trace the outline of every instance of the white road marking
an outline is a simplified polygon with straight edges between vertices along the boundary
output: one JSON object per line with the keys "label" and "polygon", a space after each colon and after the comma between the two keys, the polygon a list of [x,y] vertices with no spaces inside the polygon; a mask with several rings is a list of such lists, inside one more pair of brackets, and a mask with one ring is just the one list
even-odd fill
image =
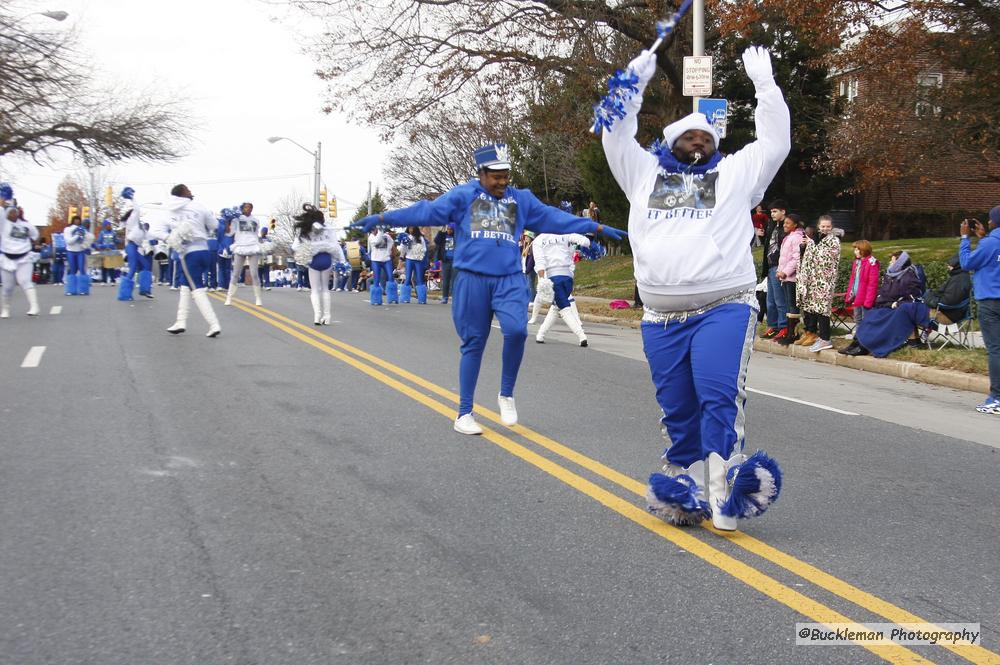
{"label": "white road marking", "polygon": [[46,350],[46,346],[34,346],[29,349],[21,365],[22,368],[34,368],[39,366],[42,356]]}
{"label": "white road marking", "polygon": [[50,315],[56,315],[60,314],[62,310],[62,306],[58,305],[54,306],[52,306],[50,310]]}
{"label": "white road marking", "polygon": [[831,407],[790,397],[785,396],[750,388],[746,388],[747,392],[750,392],[776,398],[833,412],[844,415],[853,416],[858,416],[860,414]]}

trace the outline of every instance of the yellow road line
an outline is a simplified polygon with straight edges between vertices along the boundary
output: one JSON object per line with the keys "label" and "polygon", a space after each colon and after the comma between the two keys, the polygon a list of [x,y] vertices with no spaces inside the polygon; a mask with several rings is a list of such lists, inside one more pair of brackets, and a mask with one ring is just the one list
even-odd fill
{"label": "yellow road line", "polygon": [[[864,627],[845,616],[683,531],[666,523],[629,502],[514,441],[493,429],[484,426],[484,438],[595,500],[617,513],[663,538],[800,614],[822,624],[849,624],[851,629],[864,631]],[[353,367],[429,408],[450,420],[454,418],[454,408],[436,400],[336,349],[324,342],[305,335],[280,321],[281,315],[274,314],[274,318],[258,308],[240,302],[235,306],[301,341]],[[889,641],[879,643],[856,643],[889,663],[932,663],[913,651]],[[313,333],[308,327],[292,322],[295,325]]]}
{"label": "yellow road line", "polygon": [[[713,528],[710,521],[705,521],[702,526],[713,533],[762,558],[864,609],[895,623],[933,623],[815,567],[742,532],[722,532]],[[645,496],[645,485],[552,439],[519,424],[508,428],[540,446],[641,497]],[[273,311],[264,309],[268,316],[287,323],[331,344],[347,351],[457,404],[460,398],[457,394],[382,359]],[[977,665],[1000,665],[1000,655],[979,646],[962,643],[957,645],[941,644],[944,648]],[[479,405],[474,405],[475,412],[503,427],[499,414]],[[236,301],[245,305],[252,314],[262,310],[244,301]]]}

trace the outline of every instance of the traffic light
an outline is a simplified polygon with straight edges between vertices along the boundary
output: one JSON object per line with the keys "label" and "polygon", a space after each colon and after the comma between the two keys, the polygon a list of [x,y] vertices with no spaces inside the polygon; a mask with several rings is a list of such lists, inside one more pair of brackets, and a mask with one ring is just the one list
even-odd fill
{"label": "traffic light", "polygon": [[78,208],[75,206],[70,206],[68,209],[67,220],[68,224],[73,218],[78,215]]}
{"label": "traffic light", "polygon": [[83,220],[87,220],[90,219],[90,210],[91,210],[89,206],[83,206],[81,216]]}
{"label": "traffic light", "polygon": [[332,197],[329,201],[329,212],[331,218],[337,218],[337,201],[336,197]]}
{"label": "traffic light", "polygon": [[327,209],[327,191],[323,188],[319,193],[319,209]]}
{"label": "traffic light", "polygon": [[269,222],[270,229],[271,231],[275,230],[276,226],[276,219],[271,218],[270,223]]}
{"label": "traffic light", "polygon": [[114,197],[112,187],[108,185],[105,192],[105,206],[109,208],[113,206],[114,201]]}

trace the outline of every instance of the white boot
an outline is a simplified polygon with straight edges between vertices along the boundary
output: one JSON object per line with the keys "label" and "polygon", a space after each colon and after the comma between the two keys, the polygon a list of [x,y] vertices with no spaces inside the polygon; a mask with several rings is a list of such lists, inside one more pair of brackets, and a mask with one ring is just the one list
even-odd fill
{"label": "white boot", "polygon": [[9,299],[6,293],[0,293],[0,319],[10,318],[10,314]]}
{"label": "white boot", "polygon": [[571,306],[559,310],[559,314],[570,329],[577,336],[580,347],[584,347],[588,346],[587,339],[577,312],[572,304]]}
{"label": "white boot", "polygon": [[255,283],[253,286],[253,289],[255,297],[255,306],[262,306],[261,289],[260,285]]}
{"label": "white boot", "polygon": [[27,313],[28,316],[38,316],[39,312],[39,307],[37,293],[36,289],[32,286],[31,288],[25,289],[25,294],[29,304],[29,309]]}
{"label": "white boot", "polygon": [[208,295],[207,288],[200,288],[192,292],[192,297],[200,313],[209,325],[209,329],[205,336],[212,338],[218,336],[221,332],[221,327],[213,308]]}
{"label": "white boot", "polygon": [[541,300],[537,294],[532,304],[532,313],[528,323],[533,325],[537,320],[541,307]]}
{"label": "white boot", "polygon": [[729,498],[730,488],[727,479],[727,465],[725,460],[717,453],[712,452],[707,458],[708,474],[707,488],[708,500],[712,515],[713,526],[717,529],[727,531],[735,531],[737,527],[737,518],[723,515],[721,509]]}
{"label": "white boot", "polygon": [[191,289],[187,286],[181,286],[180,291],[176,320],[174,324],[165,329],[172,334],[177,334],[185,332],[188,315],[190,311],[191,299]]}
{"label": "white boot", "polygon": [[228,286],[226,298],[224,304],[226,306],[232,306],[232,299],[236,292],[238,286],[235,278],[231,278],[229,286]]}
{"label": "white boot", "polygon": [[314,314],[314,325],[318,326],[322,324],[322,313],[321,308],[320,295],[314,291],[310,290],[310,299]]}
{"label": "white boot", "polygon": [[331,321],[331,296],[329,290],[324,290],[322,294],[322,305],[323,313],[321,321],[323,325],[330,325]]}
{"label": "white boot", "polygon": [[549,308],[548,312],[540,327],[536,334],[536,343],[544,343],[544,339],[545,335],[555,322],[559,315],[559,311],[553,303]]}

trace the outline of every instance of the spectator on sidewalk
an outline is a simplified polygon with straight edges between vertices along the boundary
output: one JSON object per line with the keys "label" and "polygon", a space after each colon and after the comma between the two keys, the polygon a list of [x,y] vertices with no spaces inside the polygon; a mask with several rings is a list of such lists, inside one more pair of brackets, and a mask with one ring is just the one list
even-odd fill
{"label": "spectator on sidewalk", "polygon": [[455,225],[450,222],[437,233],[434,240],[436,256],[436,260],[440,262],[441,294],[440,302],[444,305],[448,303],[451,292],[455,243],[454,233]]}
{"label": "spectator on sidewalk", "polygon": [[895,252],[877,296],[874,309],[866,312],[863,320],[856,331],[854,348],[847,351],[846,355],[854,356],[871,354],[883,358],[906,343],[908,339],[913,338],[915,330],[926,331],[932,328],[927,307],[922,300],[924,285],[921,275],[906,252]]}
{"label": "spectator on sidewalk", "polygon": [[972,280],[979,313],[979,322],[987,352],[990,381],[990,393],[984,402],[976,407],[979,412],[1000,415],[1000,205],[990,210],[988,235],[981,222],[976,221],[973,230],[979,239],[975,251],[971,249],[968,220],[963,221],[960,230],[962,238],[959,249],[961,268],[974,271]]}
{"label": "spectator on sidewalk", "polygon": [[801,248],[805,238],[800,219],[797,215],[789,214],[783,218],[784,236],[781,243],[777,268],[775,274],[780,283],[786,305],[786,319],[787,323],[783,331],[773,338],[781,345],[791,345],[797,338],[797,328],[800,316],[796,298],[796,285],[801,256]]}
{"label": "spectator on sidewalk", "polygon": [[970,295],[972,287],[972,279],[970,273],[962,268],[960,262],[960,256],[956,254],[948,260],[949,274],[945,282],[936,289],[928,289],[924,295],[924,301],[931,310],[935,310],[935,320],[941,324],[948,325],[962,320],[968,315]]}
{"label": "spectator on sidewalk", "polygon": [[767,328],[762,338],[769,339],[785,333],[787,326],[787,305],[781,283],[777,276],[781,248],[785,233],[784,228],[786,213],[788,206],[784,200],[779,199],[772,202],[770,206],[771,221],[765,231],[761,276],[767,279],[767,299],[766,312]]}
{"label": "spectator on sidewalk", "polygon": [[796,287],[796,296],[798,305],[804,316],[805,333],[795,344],[809,347],[809,351],[814,353],[833,347],[830,334],[833,295],[836,284],[840,259],[840,240],[833,227],[833,218],[829,215],[822,215],[818,222],[819,242],[814,242],[807,238],[803,239],[805,251]]}
{"label": "spectator on sidewalk", "polygon": [[765,229],[770,219],[769,215],[764,209],[764,205],[757,205],[751,218],[754,228],[754,234],[752,244],[753,247],[757,247],[762,246],[765,233]]}

